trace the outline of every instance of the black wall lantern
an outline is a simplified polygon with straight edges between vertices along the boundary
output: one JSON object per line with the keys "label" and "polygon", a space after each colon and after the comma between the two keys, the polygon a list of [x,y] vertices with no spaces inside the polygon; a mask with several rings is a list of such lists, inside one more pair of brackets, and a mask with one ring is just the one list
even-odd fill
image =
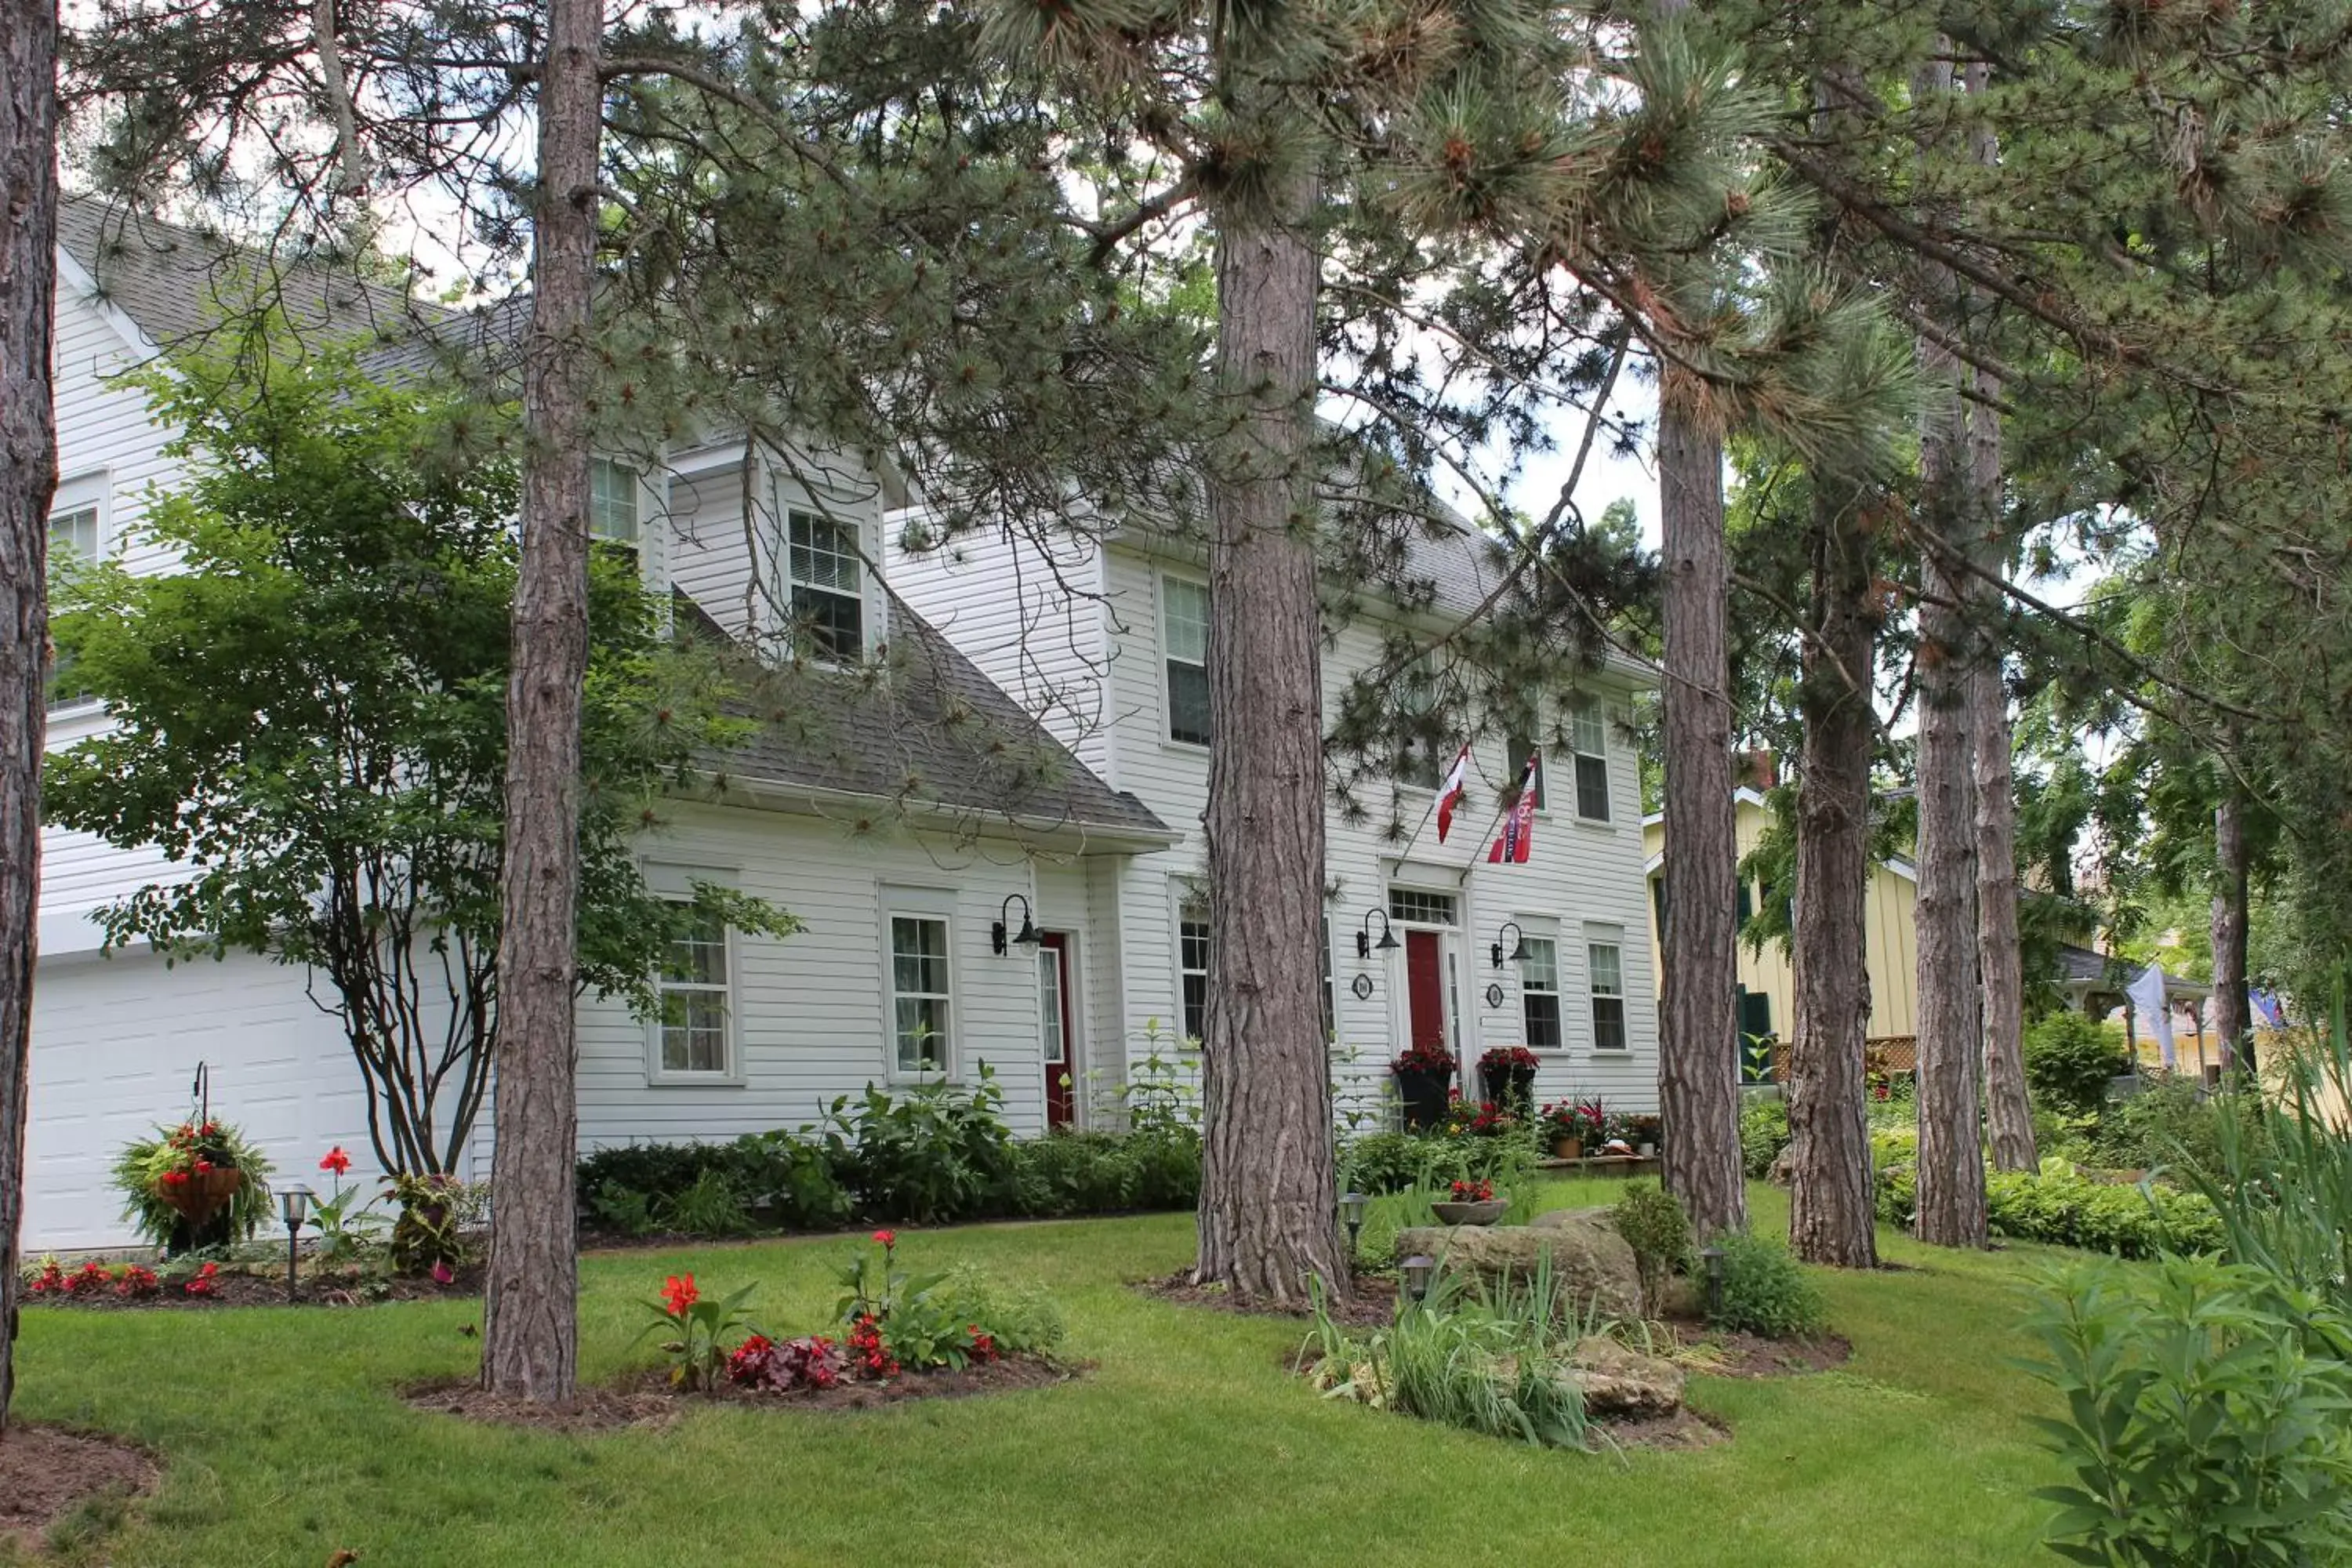
{"label": "black wall lantern", "polygon": [[[1396,951],[1401,945],[1391,930],[1389,917],[1385,910],[1377,908],[1367,912],[1357,937],[1357,949],[1360,960],[1369,958],[1373,951],[1387,952]],[[1370,921],[1374,918],[1381,919],[1383,930],[1376,942],[1370,934]]]}
{"label": "black wall lantern", "polygon": [[1031,907],[1025,896],[1016,892],[1007,896],[1001,907],[999,920],[992,925],[992,938],[993,952],[999,955],[1007,954],[1008,948],[1009,909],[1012,902],[1018,900],[1024,905],[1024,915],[1017,933],[1010,938],[1012,943],[1030,948],[1042,946],[1043,936],[1033,923]]}
{"label": "black wall lantern", "polygon": [[1516,921],[1506,921],[1499,930],[1497,941],[1489,945],[1493,967],[1500,969],[1506,962],[1506,952],[1502,937],[1504,933],[1511,933],[1513,944],[1507,954],[1508,962],[1523,964],[1530,957],[1523,932]]}

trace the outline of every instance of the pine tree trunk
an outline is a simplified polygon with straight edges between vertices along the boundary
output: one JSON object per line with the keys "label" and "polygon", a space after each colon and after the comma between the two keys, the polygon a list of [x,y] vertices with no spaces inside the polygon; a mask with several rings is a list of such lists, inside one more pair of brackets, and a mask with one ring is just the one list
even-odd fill
{"label": "pine tree trunk", "polygon": [[[1976,807],[1979,967],[1988,1128],[1994,1163],[1998,1169],[2031,1172],[2039,1165],[2021,1058],[2022,970],[2019,931],[2012,749],[2001,643],[1986,634],[1973,641],[1968,695]],[[2007,568],[2012,550],[2006,513],[2000,414],[1989,405],[2001,397],[2002,383],[1989,370],[1965,370],[1983,401],[1970,402],[1962,413],[1970,498],[1976,511],[1974,563],[1986,573]],[[1980,626],[1991,624],[1998,596],[1981,575],[1969,584]],[[1970,132],[1970,152],[1979,164],[1998,163],[1998,139],[1988,126]],[[1963,68],[1963,86],[1973,96],[1988,89],[1990,66],[1979,60]],[[1982,306],[1982,290],[1972,290],[1972,303]]]}
{"label": "pine tree trunk", "polygon": [[2223,1062],[2232,1069],[2252,1075],[2255,1067],[2251,1042],[2247,972],[2249,862],[2243,823],[2243,802],[2234,781],[2225,779],[2215,814],[2215,869],[2210,929],[2213,980],[2213,1026],[2221,1047]]}
{"label": "pine tree trunk", "polygon": [[1874,1215],[1866,1120],[1864,1048],[1870,1007],[1864,919],[1870,837],[1876,616],[1872,598],[1871,542],[1857,497],[1817,479],[1812,589],[1801,699],[1804,728],[1797,815],[1797,885],[1792,937],[1794,1006],[1787,1091],[1791,1129],[1790,1246],[1800,1258],[1820,1264],[1864,1268],[1876,1265]]}
{"label": "pine tree trunk", "polygon": [[1197,1278],[1224,1284],[1239,1299],[1292,1305],[1306,1302],[1310,1275],[1341,1294],[1349,1282],[1338,1231],[1328,1067],[1320,1004],[1325,825],[1318,560],[1310,433],[1317,381],[1315,318],[1319,259],[1306,226],[1320,194],[1313,174],[1283,177],[1267,205],[1221,214],[1215,263],[1219,297],[1218,379],[1236,427],[1212,462],[1209,672],[1213,742],[1207,809],[1212,972],[1203,1045],[1204,1140]]}
{"label": "pine tree trunk", "polygon": [[[1979,1246],[1986,1239],[1984,1159],[1979,1124],[1978,1063],[1983,1051],[1978,952],[1975,755],[1969,723],[1970,671],[1975,643],[1965,605],[1970,578],[1941,541],[1958,550],[1973,544],[1969,472],[1962,445],[1958,363],[1948,351],[1924,337],[1918,345],[1926,390],[1920,458],[1923,509],[1934,534],[1922,548],[1918,652],[1916,984],[1918,1079],[1917,1232],[1922,1239],[1945,1246]],[[1949,89],[1949,67],[1937,68],[1941,91]]]}
{"label": "pine tree trunk", "polygon": [[490,1258],[483,1331],[483,1387],[538,1403],[568,1400],[575,1389],[577,1333],[574,1182],[577,1110],[574,999],[583,686],[587,655],[588,380],[601,97],[596,61],[603,24],[601,0],[551,0],[538,111],[540,185],[535,201],[532,316],[524,355],[527,455],[508,713],[509,744]]}
{"label": "pine tree trunk", "polygon": [[1978,921],[1988,1122],[1994,1165],[2000,1170],[2030,1172],[2038,1168],[2038,1153],[2021,1061],[2022,980],[2018,910],[2011,732],[2008,720],[2007,692],[1996,654],[1971,672],[1969,694],[1976,801]]}
{"label": "pine tree trunk", "polygon": [[1738,879],[1734,806],[1729,773],[1733,728],[1727,644],[1729,572],[1724,528],[1721,445],[1670,395],[1662,409],[1659,447],[1664,567],[1664,907],[1660,1077],[1664,1184],[1682,1200],[1700,1235],[1745,1227],[1747,1215],[1739,1143],[1735,892]]}
{"label": "pine tree trunk", "polygon": [[16,1333],[32,995],[35,973],[40,849],[40,771],[45,742],[47,631],[45,574],[48,513],[55,488],[57,455],[50,378],[55,274],[57,14],[49,0],[14,0],[0,7],[0,1436],[5,1436],[14,1384],[13,1344]]}

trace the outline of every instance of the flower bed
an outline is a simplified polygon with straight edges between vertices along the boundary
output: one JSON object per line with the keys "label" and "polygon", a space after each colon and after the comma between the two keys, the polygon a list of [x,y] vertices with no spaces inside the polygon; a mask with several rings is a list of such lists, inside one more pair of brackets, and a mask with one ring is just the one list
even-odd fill
{"label": "flower bed", "polygon": [[[180,1259],[154,1268],[136,1263],[87,1261],[68,1268],[52,1257],[34,1265],[25,1275],[25,1300],[32,1305],[96,1310],[206,1309],[289,1305],[283,1264]],[[365,1264],[321,1266],[307,1258],[294,1305],[345,1307],[421,1300],[478,1298],[482,1292],[482,1270],[474,1265],[452,1271],[445,1280],[430,1275],[404,1276]]]}
{"label": "flower bed", "polygon": [[960,1380],[940,1392],[971,1392],[975,1386],[1053,1381],[1063,1374],[1054,1352],[1065,1332],[1059,1310],[1038,1291],[1007,1292],[973,1270],[919,1276],[900,1267],[897,1232],[883,1228],[839,1268],[835,1331],[794,1336],[773,1335],[752,1325],[744,1307],[755,1286],[719,1299],[705,1295],[693,1274],[667,1278],[644,1333],[656,1336],[667,1361],[662,1381],[678,1392],[742,1398],[787,1397],[839,1405],[862,1403],[845,1391],[947,1375]]}

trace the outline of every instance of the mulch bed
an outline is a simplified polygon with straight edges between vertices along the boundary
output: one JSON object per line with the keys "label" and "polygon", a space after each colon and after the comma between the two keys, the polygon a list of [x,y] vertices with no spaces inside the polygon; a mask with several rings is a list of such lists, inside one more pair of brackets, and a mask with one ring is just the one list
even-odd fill
{"label": "mulch bed", "polygon": [[1721,1352],[1722,1363],[1690,1369],[1698,1373],[1751,1380],[1812,1373],[1841,1367],[1852,1357],[1852,1343],[1840,1335],[1829,1334],[1804,1340],[1774,1340],[1745,1331],[1706,1329],[1703,1324],[1676,1322],[1674,1326],[1689,1337],[1711,1344]]}
{"label": "mulch bed", "polygon": [[[53,1293],[20,1297],[26,1305],[89,1310],[198,1310],[289,1305],[283,1272],[274,1276],[224,1272],[216,1277],[212,1294],[193,1296],[169,1284],[153,1295],[124,1297],[110,1289],[84,1295]],[[485,1278],[479,1267],[458,1271],[449,1285],[441,1285],[428,1276],[381,1279],[362,1284],[355,1279],[302,1279],[295,1306],[350,1307],[430,1300],[481,1298]]]}
{"label": "mulch bed", "polygon": [[1732,1440],[1731,1426],[1723,1419],[1685,1406],[1669,1415],[1592,1424],[1598,1447],[1628,1450],[1685,1451],[1706,1448]]}
{"label": "mulch bed", "polygon": [[845,1382],[832,1388],[784,1394],[751,1391],[727,1385],[702,1394],[672,1389],[664,1372],[651,1369],[609,1387],[583,1389],[572,1401],[554,1406],[487,1394],[470,1381],[441,1380],[407,1388],[403,1396],[412,1407],[475,1420],[577,1435],[618,1429],[663,1427],[698,1403],[773,1410],[856,1411],[926,1399],[952,1399],[1056,1385],[1084,1375],[1093,1364],[1056,1363],[1033,1357],[1008,1356],[992,1363],[976,1363],[962,1370],[909,1373],[878,1382]]}
{"label": "mulch bed", "polygon": [[141,1449],[117,1439],[14,1421],[0,1442],[0,1541],[31,1547],[44,1531],[88,1499],[109,1493],[134,1497],[151,1489],[160,1472],[154,1461]]}
{"label": "mulch bed", "polygon": [[[1166,1277],[1136,1281],[1132,1287],[1146,1295],[1179,1305],[1207,1308],[1246,1315],[1281,1318],[1302,1321],[1312,1320],[1312,1310],[1305,1306],[1288,1308],[1241,1300],[1222,1286],[1204,1286],[1194,1283],[1188,1269]],[[1381,1327],[1394,1321],[1399,1284],[1392,1279],[1376,1275],[1359,1275],[1346,1304],[1331,1314],[1335,1321],[1352,1327]]]}

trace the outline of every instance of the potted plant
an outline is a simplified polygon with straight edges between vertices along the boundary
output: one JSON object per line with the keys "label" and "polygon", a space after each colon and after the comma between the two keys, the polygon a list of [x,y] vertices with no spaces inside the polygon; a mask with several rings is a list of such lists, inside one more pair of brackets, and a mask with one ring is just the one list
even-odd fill
{"label": "potted plant", "polygon": [[115,1163],[114,1184],[126,1199],[126,1214],[150,1239],[174,1252],[221,1243],[249,1231],[268,1214],[268,1163],[232,1125],[206,1116],[157,1130],[156,1136],[128,1144]]}
{"label": "potted plant", "polygon": [[1534,1052],[1524,1047],[1499,1047],[1486,1051],[1479,1059],[1479,1068],[1486,1100],[1524,1115],[1531,1109],[1533,1086],[1540,1062]]}
{"label": "potted plant", "polygon": [[1496,1195],[1491,1181],[1481,1177],[1455,1181],[1451,1185],[1451,1200],[1433,1202],[1433,1210],[1441,1224],[1448,1226],[1488,1226],[1496,1223],[1508,1209],[1508,1200]]}
{"label": "potted plant", "polygon": [[1541,1110],[1539,1119],[1541,1129],[1555,1158],[1569,1160],[1581,1159],[1583,1152],[1582,1142],[1584,1123],[1579,1108],[1569,1100],[1546,1103]]}
{"label": "potted plant", "polygon": [[1661,1140],[1662,1121],[1659,1116],[1653,1114],[1634,1115],[1629,1119],[1628,1139],[1634,1146],[1639,1155],[1645,1158],[1654,1157]]}
{"label": "potted plant", "polygon": [[1391,1069],[1397,1081],[1407,1131],[1424,1131],[1436,1127],[1445,1117],[1450,1082],[1457,1064],[1453,1054],[1442,1046],[1415,1044],[1392,1060]]}

